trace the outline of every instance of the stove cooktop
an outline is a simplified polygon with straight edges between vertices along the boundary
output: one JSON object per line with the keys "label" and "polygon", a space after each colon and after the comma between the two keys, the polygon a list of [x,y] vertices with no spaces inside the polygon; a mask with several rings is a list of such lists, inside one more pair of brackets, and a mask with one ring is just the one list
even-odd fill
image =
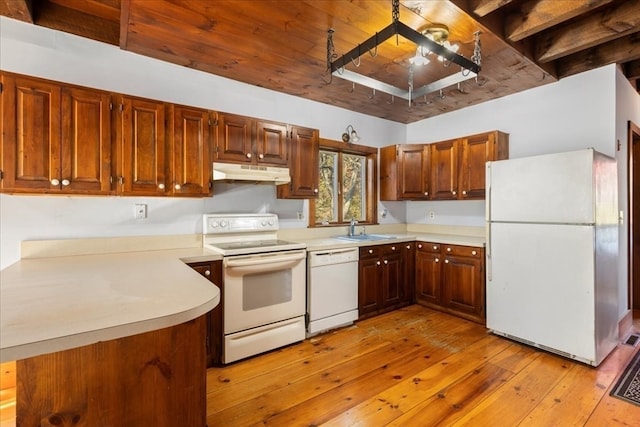
{"label": "stove cooktop", "polygon": [[238,241],[232,242],[222,242],[210,243],[205,246],[223,255],[244,255],[269,252],[276,252],[288,250],[303,249],[307,246],[302,243],[297,243],[274,239],[267,240]]}

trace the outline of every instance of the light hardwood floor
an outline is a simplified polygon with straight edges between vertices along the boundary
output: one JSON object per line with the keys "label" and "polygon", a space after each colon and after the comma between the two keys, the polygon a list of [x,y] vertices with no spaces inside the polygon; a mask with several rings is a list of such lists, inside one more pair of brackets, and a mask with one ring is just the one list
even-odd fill
{"label": "light hardwood floor", "polygon": [[609,396],[610,389],[637,348],[620,345],[597,369],[488,334],[485,327],[415,305],[360,322],[355,325],[309,339],[302,343],[223,367],[208,370],[207,422],[209,426],[420,426],[445,425],[502,426],[583,426],[640,425],[640,407]]}
{"label": "light hardwood floor", "polygon": [[[621,345],[596,369],[489,334],[483,326],[415,305],[407,308],[365,320],[348,327],[312,338],[285,348],[219,368],[210,368],[207,373],[207,426],[431,426],[436,425],[507,426],[640,426],[640,407],[609,396],[609,391],[637,348]],[[15,388],[6,385],[0,392],[1,426],[12,426],[15,415]],[[4,364],[3,377],[12,366]],[[639,323],[636,317],[635,331],[640,332]]]}

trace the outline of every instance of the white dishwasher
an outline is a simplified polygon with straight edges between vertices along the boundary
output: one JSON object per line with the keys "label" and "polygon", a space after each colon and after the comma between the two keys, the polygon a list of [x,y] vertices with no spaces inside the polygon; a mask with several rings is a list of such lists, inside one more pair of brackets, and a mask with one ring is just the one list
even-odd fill
{"label": "white dishwasher", "polygon": [[342,248],[320,251],[309,251],[308,256],[308,279],[307,306],[308,318],[307,337],[311,336],[323,331],[353,323],[358,317],[358,248]]}

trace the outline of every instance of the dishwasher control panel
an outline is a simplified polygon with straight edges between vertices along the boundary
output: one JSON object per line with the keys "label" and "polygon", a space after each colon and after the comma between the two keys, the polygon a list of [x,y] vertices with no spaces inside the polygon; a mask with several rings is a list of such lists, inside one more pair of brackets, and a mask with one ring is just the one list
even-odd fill
{"label": "dishwasher control panel", "polygon": [[333,249],[321,251],[315,251],[309,252],[309,261],[308,263],[311,268],[319,266],[335,264],[358,261],[359,257],[357,248],[348,248],[346,249]]}

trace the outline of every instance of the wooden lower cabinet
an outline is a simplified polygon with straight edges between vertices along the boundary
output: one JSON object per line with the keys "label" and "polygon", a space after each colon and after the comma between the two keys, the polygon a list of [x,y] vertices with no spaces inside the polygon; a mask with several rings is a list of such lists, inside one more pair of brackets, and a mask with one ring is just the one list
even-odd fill
{"label": "wooden lower cabinet", "polygon": [[16,426],[144,426],[165,427],[206,425],[206,372],[204,339],[206,326],[204,315],[182,324],[154,331],[19,360],[16,363]]}
{"label": "wooden lower cabinet", "polygon": [[411,303],[410,283],[407,279],[406,268],[407,262],[411,263],[405,255],[406,249],[411,244],[401,243],[389,244],[361,247],[359,253],[359,291],[358,306],[360,319],[383,313],[407,305]]}
{"label": "wooden lower cabinet", "polygon": [[423,305],[443,311],[480,323],[485,323],[485,288],[484,265],[484,248],[424,242],[418,242],[416,252],[416,301]]}
{"label": "wooden lower cabinet", "polygon": [[220,289],[220,303],[212,310],[206,314],[206,327],[207,331],[206,335],[207,363],[207,367],[218,366],[222,365],[223,325],[223,301],[224,291],[222,273],[222,261],[212,261],[189,263],[188,265],[196,271],[208,279]]}

